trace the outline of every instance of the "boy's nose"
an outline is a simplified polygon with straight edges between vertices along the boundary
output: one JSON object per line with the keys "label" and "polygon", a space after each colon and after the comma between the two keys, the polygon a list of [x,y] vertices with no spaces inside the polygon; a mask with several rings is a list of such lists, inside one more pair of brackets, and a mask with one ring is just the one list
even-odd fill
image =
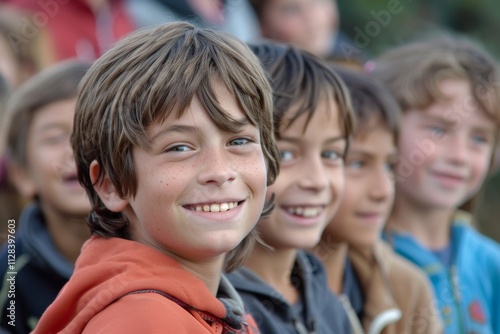
{"label": "boy's nose", "polygon": [[388,199],[393,195],[394,191],[394,179],[390,175],[384,168],[380,168],[372,177],[372,182],[369,186],[370,188],[369,193],[371,198],[376,201],[384,201]]}
{"label": "boy's nose", "polygon": [[323,163],[320,159],[308,159],[305,164],[302,175],[299,177],[300,181],[299,183],[301,187],[305,189],[309,189],[315,191],[320,191],[328,187],[331,178]]}
{"label": "boy's nose", "polygon": [[464,135],[455,134],[457,135],[451,136],[448,140],[448,144],[445,148],[443,153],[448,162],[457,165],[462,165],[466,164],[469,158],[469,152],[467,140],[467,137]]}
{"label": "boy's nose", "polygon": [[224,183],[235,179],[237,174],[232,165],[232,164],[223,153],[216,150],[212,150],[209,152],[207,152],[206,157],[203,162],[199,167],[201,171],[200,172],[198,177],[200,184],[205,184],[212,183],[217,185],[221,185]]}

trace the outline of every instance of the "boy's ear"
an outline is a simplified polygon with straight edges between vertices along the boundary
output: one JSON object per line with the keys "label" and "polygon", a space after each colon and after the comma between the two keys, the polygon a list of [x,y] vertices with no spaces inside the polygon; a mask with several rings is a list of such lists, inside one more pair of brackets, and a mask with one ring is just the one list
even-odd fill
{"label": "boy's ear", "polygon": [[96,191],[104,205],[112,212],[122,212],[126,208],[129,203],[127,199],[121,197],[118,193],[116,188],[110,179],[108,174],[106,173],[102,180],[96,182],[98,178],[100,171],[100,165],[95,159],[91,164],[89,170],[90,178],[93,185],[94,183],[94,190]]}
{"label": "boy's ear", "polygon": [[8,164],[7,169],[7,174],[9,178],[13,185],[22,196],[27,199],[33,199],[36,194],[36,186],[29,172],[26,168],[20,166],[20,165],[13,163],[15,164]]}

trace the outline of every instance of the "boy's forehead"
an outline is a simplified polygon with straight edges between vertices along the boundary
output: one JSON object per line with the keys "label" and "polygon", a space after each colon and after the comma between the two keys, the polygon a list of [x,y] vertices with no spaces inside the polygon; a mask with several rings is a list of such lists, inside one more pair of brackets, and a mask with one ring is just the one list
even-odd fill
{"label": "boy's forehead", "polygon": [[377,154],[392,155],[397,155],[397,146],[394,135],[389,128],[381,123],[378,124],[364,130],[355,136],[354,137],[350,144],[349,153],[373,155]]}

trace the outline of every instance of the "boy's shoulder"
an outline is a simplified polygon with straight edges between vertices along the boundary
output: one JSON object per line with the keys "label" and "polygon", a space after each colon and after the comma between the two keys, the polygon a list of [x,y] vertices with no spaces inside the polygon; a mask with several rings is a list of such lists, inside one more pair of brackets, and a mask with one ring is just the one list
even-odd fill
{"label": "boy's shoulder", "polygon": [[209,333],[202,318],[200,322],[193,321],[193,315],[187,311],[180,305],[159,293],[152,291],[146,291],[143,293],[130,294],[121,298],[98,313],[88,322],[83,333],[159,333],[165,333],[165,329],[173,333]]}
{"label": "boy's shoulder", "polygon": [[453,231],[456,235],[460,235],[459,251],[462,256],[467,255],[467,257],[474,261],[481,259],[488,262],[493,267],[498,267],[500,271],[500,263],[497,261],[500,256],[500,244],[494,240],[476,230],[472,225],[462,221],[455,221],[453,225]]}

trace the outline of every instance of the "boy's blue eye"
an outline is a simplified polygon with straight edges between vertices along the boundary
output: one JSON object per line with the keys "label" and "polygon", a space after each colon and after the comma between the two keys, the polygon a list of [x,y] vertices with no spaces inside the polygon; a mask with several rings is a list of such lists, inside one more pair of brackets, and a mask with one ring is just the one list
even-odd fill
{"label": "boy's blue eye", "polygon": [[354,161],[350,161],[347,165],[348,168],[357,169],[362,169],[360,168],[364,167],[364,162],[360,160],[352,160]]}
{"label": "boy's blue eye", "polygon": [[280,160],[283,161],[288,161],[293,160],[294,156],[293,152],[291,151],[286,150],[282,150],[281,152],[280,150]]}
{"label": "boy's blue eye", "polygon": [[236,146],[243,145],[247,144],[251,142],[249,139],[245,138],[236,138],[238,139],[231,140],[229,143],[230,146]]}
{"label": "boy's blue eye", "polygon": [[185,152],[190,150],[190,148],[186,145],[177,145],[179,146],[175,146],[168,149],[167,151],[178,152]]}
{"label": "boy's blue eye", "polygon": [[444,136],[446,132],[445,128],[444,128],[440,126],[430,126],[429,128],[432,133],[437,137],[440,138]]}
{"label": "boy's blue eye", "polygon": [[472,139],[475,144],[477,144],[481,145],[487,143],[488,143],[488,138],[482,135],[474,135]]}
{"label": "boy's blue eye", "polygon": [[335,151],[325,151],[321,153],[322,158],[323,158],[334,161],[336,161],[340,159],[343,159],[343,156],[337,152]]}

